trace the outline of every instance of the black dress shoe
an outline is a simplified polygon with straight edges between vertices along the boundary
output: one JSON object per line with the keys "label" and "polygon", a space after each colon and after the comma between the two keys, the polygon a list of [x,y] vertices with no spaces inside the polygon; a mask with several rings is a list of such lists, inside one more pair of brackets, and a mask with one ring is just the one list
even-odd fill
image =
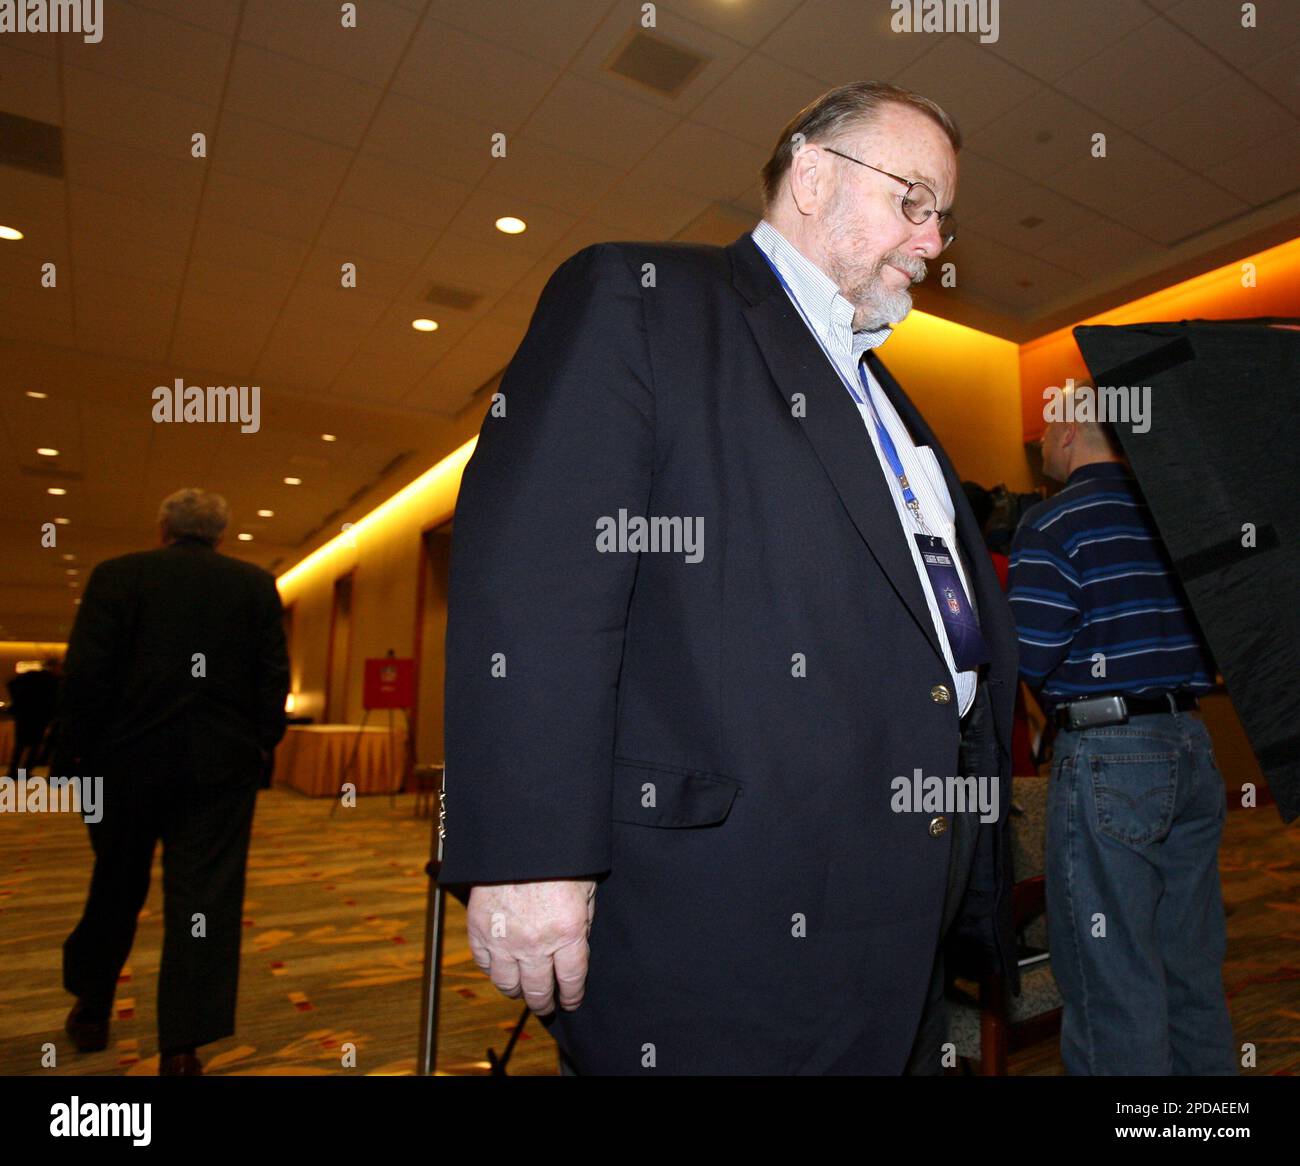
{"label": "black dress shoe", "polygon": [[85,1020],[84,1015],[85,1009],[83,1004],[79,999],[69,1012],[65,1025],[65,1030],[72,1039],[78,1051],[84,1053],[101,1051],[107,1047],[109,1032],[109,1022],[107,1018],[100,1020]]}
{"label": "black dress shoe", "polygon": [[201,1061],[193,1053],[181,1053],[164,1057],[160,1055],[159,1068],[159,1075],[203,1075]]}

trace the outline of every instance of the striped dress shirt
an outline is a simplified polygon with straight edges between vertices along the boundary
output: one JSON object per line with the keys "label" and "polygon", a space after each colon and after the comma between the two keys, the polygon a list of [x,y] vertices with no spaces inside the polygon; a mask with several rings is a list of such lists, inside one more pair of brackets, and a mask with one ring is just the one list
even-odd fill
{"label": "striped dress shirt", "polygon": [[783,276],[796,307],[817,336],[860,413],[870,444],[887,482],[904,540],[910,552],[943,655],[953,681],[959,715],[965,715],[975,696],[978,670],[956,671],[944,624],[913,534],[925,532],[905,502],[898,481],[880,444],[872,413],[872,406],[891,437],[929,533],[943,538],[950,551],[972,610],[976,610],[972,591],[957,541],[952,500],[935,455],[926,445],[918,447],[867,365],[861,363],[871,387],[870,400],[865,400],[857,370],[867,350],[880,346],[891,335],[891,327],[853,332],[853,305],[843,297],[834,281],[804,255],[767,221],[761,221],[752,233],[753,240]]}
{"label": "striped dress shirt", "polygon": [[1008,596],[1019,631],[1021,676],[1048,706],[1093,695],[1121,693],[1150,697],[1176,690],[1205,691],[1214,686],[1215,668],[1148,509],[1126,464],[1109,462],[1079,466],[1059,493],[1026,511],[1017,530],[1011,553]]}

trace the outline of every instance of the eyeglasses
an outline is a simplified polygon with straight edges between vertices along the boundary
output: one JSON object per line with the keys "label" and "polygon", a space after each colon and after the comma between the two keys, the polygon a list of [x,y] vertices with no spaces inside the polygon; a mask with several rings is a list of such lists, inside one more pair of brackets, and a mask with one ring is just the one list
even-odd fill
{"label": "eyeglasses", "polygon": [[917,226],[927,222],[932,215],[937,215],[939,222],[939,233],[945,250],[956,238],[956,224],[951,212],[937,211],[937,199],[933,190],[926,184],[908,179],[863,162],[828,146],[822,146],[830,153],[882,174],[906,186],[907,190],[901,197],[901,209],[905,218]]}

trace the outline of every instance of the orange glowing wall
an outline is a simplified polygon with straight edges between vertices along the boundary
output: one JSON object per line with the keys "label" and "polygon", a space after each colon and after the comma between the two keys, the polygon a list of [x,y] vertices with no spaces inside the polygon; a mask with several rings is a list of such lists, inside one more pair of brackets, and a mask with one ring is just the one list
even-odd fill
{"label": "orange glowing wall", "polygon": [[[1268,316],[1300,316],[1300,238],[1265,250],[1077,323],[1109,325],[1156,322],[1175,322],[1186,319],[1237,319]],[[1020,372],[1023,440],[1028,441],[1039,439],[1043,430],[1043,389],[1064,384],[1067,377],[1089,385],[1092,380],[1072,334],[1073,324],[1020,346]]]}

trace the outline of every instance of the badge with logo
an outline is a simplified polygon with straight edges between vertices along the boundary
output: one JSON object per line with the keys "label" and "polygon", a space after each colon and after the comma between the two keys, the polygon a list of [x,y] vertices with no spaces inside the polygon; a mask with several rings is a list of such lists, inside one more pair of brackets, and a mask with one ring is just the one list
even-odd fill
{"label": "badge with logo", "polygon": [[967,671],[989,661],[990,656],[973,610],[967,598],[951,552],[941,538],[916,533],[915,537],[937,611],[943,623],[956,670]]}

